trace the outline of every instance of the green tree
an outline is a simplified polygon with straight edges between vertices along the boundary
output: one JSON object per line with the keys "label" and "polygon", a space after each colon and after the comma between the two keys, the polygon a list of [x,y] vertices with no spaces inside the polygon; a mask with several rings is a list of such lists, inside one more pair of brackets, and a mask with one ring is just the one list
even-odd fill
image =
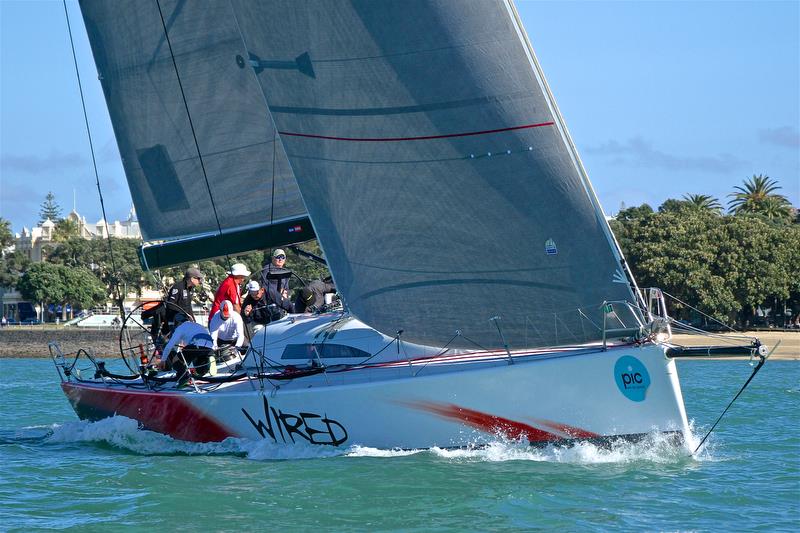
{"label": "green tree", "polygon": [[[63,303],[67,303],[71,304],[73,308],[77,307],[85,309],[97,304],[105,302],[106,298],[106,291],[104,286],[90,270],[84,267],[76,268],[67,268],[62,266],[60,272],[65,284],[66,289]],[[62,305],[62,319],[66,319],[66,305]]]}
{"label": "green tree", "polygon": [[72,219],[64,218],[56,222],[53,233],[53,242],[65,242],[72,238],[78,237],[80,236],[78,223]]}
{"label": "green tree", "polygon": [[772,301],[788,302],[791,307],[796,308],[800,307],[798,297],[800,290],[800,229],[797,225],[787,226],[776,225],[758,217],[741,217],[733,216],[724,218],[725,235],[720,244],[718,261],[727,274],[727,279],[740,306],[739,317],[742,324],[752,323],[755,310],[758,306],[773,307]]}
{"label": "green tree", "polygon": [[[712,212],[693,209],[685,202],[673,201],[672,207],[655,213],[637,208],[627,210],[611,223],[640,287],[657,286],[684,301],[724,321],[737,315],[741,324],[752,321],[753,310],[766,302],[787,302],[794,308],[800,307],[800,279],[797,266],[800,262],[800,227],[796,225],[779,225],[760,217],[718,216]],[[687,310],[679,307],[672,313],[679,318],[689,318]]]}
{"label": "green tree", "polygon": [[19,279],[27,269],[31,262],[27,255],[22,252],[17,250],[0,257],[0,287],[11,288],[15,288]]}
{"label": "green tree", "polygon": [[48,255],[48,261],[56,264],[60,264],[71,267],[78,267],[92,264],[95,259],[93,252],[92,241],[76,237],[73,237],[56,244]]}
{"label": "green tree", "polygon": [[66,304],[83,308],[105,301],[105,292],[103,286],[95,276],[84,267],[73,268],[61,265],[42,262],[32,264],[21,277],[17,285],[23,297],[28,300],[45,304],[62,304],[62,316],[66,318]]}
{"label": "green tree", "polygon": [[119,309],[121,314],[124,314],[124,299],[129,292],[141,295],[142,289],[154,283],[154,278],[147,276],[140,266],[138,255],[139,242],[134,240],[111,238],[110,244],[113,248],[114,261],[112,263],[108,239],[85,240],[79,237],[73,237],[64,242],[57,244],[48,257],[48,261],[72,268],[87,266],[92,274],[105,286],[107,295]]}
{"label": "green tree", "polygon": [[734,214],[760,214],[770,218],[789,218],[791,209],[791,205],[785,197],[775,192],[781,188],[774,179],[764,175],[754,175],[749,179],[745,180],[744,185],[733,187],[737,191],[728,195],[733,198],[729,201],[729,211]]}
{"label": "green tree", "polygon": [[49,219],[55,223],[61,220],[61,208],[55,200],[55,197],[52,192],[48,192],[43,203],[41,205],[39,214],[40,218],[39,223],[42,223]]}
{"label": "green tree", "polygon": [[108,239],[99,239],[90,241],[90,256],[95,267],[92,272],[98,277],[105,287],[108,295],[119,309],[121,315],[124,316],[124,300],[127,293],[135,293],[141,296],[142,289],[152,283],[147,280],[139,262],[138,249],[140,242],[129,239],[112,238]]}
{"label": "green tree", "polygon": [[13,234],[11,230],[11,222],[0,217],[0,249],[5,248],[13,244],[14,238]]}
{"label": "green tree", "polygon": [[52,303],[60,303],[65,300],[66,290],[64,279],[61,275],[63,267],[44,262],[32,264],[19,280],[17,284],[17,288],[25,299],[33,302],[42,303],[45,305]]}
{"label": "green tree", "polygon": [[683,196],[684,201],[690,206],[697,209],[709,211],[720,214],[723,208],[718,199],[709,195],[697,194],[687,194]]}
{"label": "green tree", "polygon": [[[726,282],[724,273],[715,264],[715,242],[720,239],[719,217],[710,212],[692,209],[682,203],[681,209],[665,209],[655,213],[639,212],[625,213],[612,226],[640,287],[658,287],[693,306],[702,308],[719,319],[725,320],[729,314],[739,308],[733,292]],[[680,318],[688,318],[688,310],[678,306],[676,316]]]}

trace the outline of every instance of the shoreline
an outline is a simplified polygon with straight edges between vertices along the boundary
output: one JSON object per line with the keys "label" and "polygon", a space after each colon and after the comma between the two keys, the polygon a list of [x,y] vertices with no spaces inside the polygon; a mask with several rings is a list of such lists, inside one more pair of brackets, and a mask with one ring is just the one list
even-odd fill
{"label": "shoreline", "polygon": [[[85,329],[74,327],[52,326],[8,326],[0,329],[0,359],[23,358],[49,358],[48,341],[59,342],[65,354],[76,352],[79,348],[92,348],[98,357],[106,358],[119,356],[119,330],[109,328]],[[738,333],[734,335],[758,337],[770,350],[780,340],[780,345],[770,358],[772,360],[781,360],[800,361],[800,331],[759,331]],[[714,338],[696,335],[674,335],[671,343],[692,346],[724,345],[724,338]],[[699,357],[684,358],[690,360],[733,359],[726,357]],[[735,359],[748,359],[748,357],[738,357]],[[731,336],[723,333],[722,337]]]}
{"label": "shoreline", "polygon": [[[756,337],[771,351],[780,340],[780,344],[770,357],[769,360],[781,360],[800,361],[800,330],[794,331],[770,331],[759,331],[715,334],[724,337],[739,337],[743,336]],[[670,342],[687,346],[702,346],[731,344],[723,338],[694,335],[674,334]],[[686,360],[736,359],[745,360],[750,358],[746,356],[736,357],[709,357],[700,356],[684,358]]]}

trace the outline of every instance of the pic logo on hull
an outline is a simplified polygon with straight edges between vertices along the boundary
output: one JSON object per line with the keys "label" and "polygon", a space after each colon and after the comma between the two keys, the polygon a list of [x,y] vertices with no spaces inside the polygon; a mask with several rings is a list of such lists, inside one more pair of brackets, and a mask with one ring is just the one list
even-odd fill
{"label": "pic logo on hull", "polygon": [[640,402],[645,400],[647,390],[651,382],[649,374],[644,364],[633,356],[624,356],[619,358],[614,367],[614,375],[617,386],[624,396],[633,401]]}

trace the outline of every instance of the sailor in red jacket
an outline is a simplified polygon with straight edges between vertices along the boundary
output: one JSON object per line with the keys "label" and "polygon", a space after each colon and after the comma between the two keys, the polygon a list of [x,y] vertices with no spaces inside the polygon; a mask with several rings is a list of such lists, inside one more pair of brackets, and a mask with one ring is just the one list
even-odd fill
{"label": "sailor in red jacket", "polygon": [[223,301],[228,300],[233,304],[234,309],[237,313],[241,313],[241,306],[240,285],[249,277],[251,273],[243,263],[237,263],[232,265],[227,277],[220,285],[216,292],[214,301],[209,316],[209,320],[218,312]]}

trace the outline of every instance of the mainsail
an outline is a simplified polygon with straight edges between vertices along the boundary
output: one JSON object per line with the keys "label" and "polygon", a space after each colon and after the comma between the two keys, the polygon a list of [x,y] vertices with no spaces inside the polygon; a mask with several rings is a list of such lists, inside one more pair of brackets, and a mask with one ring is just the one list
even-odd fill
{"label": "mainsail", "polygon": [[231,0],[236,21],[259,82],[338,287],[353,314],[389,336],[402,329],[404,340],[436,345],[503,347],[503,336],[511,347],[554,345],[601,337],[603,301],[636,301],[609,229],[510,2],[482,0],[451,2],[412,0],[300,2]]}
{"label": "mainsail", "polygon": [[188,2],[181,0],[137,1],[81,0],[81,8],[129,184],[145,241],[168,241],[143,248],[151,267],[309,239],[314,237],[305,209],[258,84],[244,55],[241,38],[228,1]]}

